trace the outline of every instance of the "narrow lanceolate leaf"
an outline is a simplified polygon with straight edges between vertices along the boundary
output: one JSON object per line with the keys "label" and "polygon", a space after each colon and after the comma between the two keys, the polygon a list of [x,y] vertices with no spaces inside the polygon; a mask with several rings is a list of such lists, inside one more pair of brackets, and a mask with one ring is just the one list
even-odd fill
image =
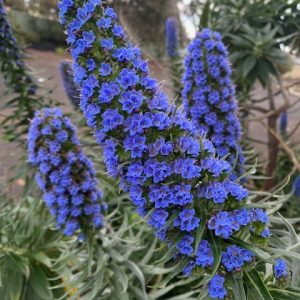
{"label": "narrow lanceolate leaf", "polygon": [[270,292],[274,299],[275,300],[293,300],[300,299],[300,291],[283,290],[281,289],[271,289]]}
{"label": "narrow lanceolate leaf", "polygon": [[201,213],[200,219],[201,221],[200,226],[197,230],[195,241],[195,249],[194,254],[196,254],[198,250],[200,242],[201,242],[204,232],[204,231],[206,227],[207,218],[207,214],[205,210],[202,210]]}
{"label": "narrow lanceolate leaf", "polygon": [[251,55],[247,57],[244,62],[242,66],[243,74],[244,78],[245,77],[252,71],[256,64],[257,60],[255,56],[253,55]]}
{"label": "narrow lanceolate leaf", "polygon": [[216,273],[220,265],[222,256],[221,253],[221,245],[220,238],[216,237],[215,235],[211,234],[211,245],[213,250],[214,256],[214,263],[213,267],[212,272],[209,277],[210,280]]}
{"label": "narrow lanceolate leaf", "polygon": [[147,297],[146,291],[145,288],[146,284],[145,282],[145,278],[141,270],[136,264],[131,261],[127,260],[129,261],[125,261],[125,264],[132,272],[138,279],[141,285],[145,298]]}
{"label": "narrow lanceolate leaf", "polygon": [[188,260],[186,259],[182,259],[177,265],[173,272],[169,273],[164,280],[160,283],[160,287],[164,287],[174,278],[181,273],[184,268],[188,263]]}
{"label": "narrow lanceolate leaf", "polygon": [[[214,262],[211,274],[205,278],[203,280],[203,286],[205,286],[206,288],[207,283],[211,280],[216,273],[221,263],[221,257],[222,259],[221,250],[221,245],[220,240],[219,238],[212,234],[210,234],[210,241],[214,256]],[[205,296],[206,294],[207,296],[207,290],[205,287],[199,295],[198,300],[206,299]]]}
{"label": "narrow lanceolate leaf", "polygon": [[117,265],[118,264],[113,263],[112,265],[112,269],[114,272],[114,280],[115,284],[117,284],[119,288],[117,289],[123,294],[127,291],[128,285],[128,278],[124,270]]}
{"label": "narrow lanceolate leaf", "polygon": [[229,277],[228,281],[233,291],[234,300],[247,300],[243,283],[243,279],[242,277],[238,277],[234,275]]}
{"label": "narrow lanceolate leaf", "polygon": [[207,0],[203,8],[201,17],[200,22],[200,30],[206,27],[208,27],[210,11],[210,7],[211,1],[209,0]]}
{"label": "narrow lanceolate leaf", "polygon": [[248,293],[253,299],[258,300],[272,300],[274,299],[270,293],[269,292],[266,286],[262,280],[260,276],[256,270],[252,271],[244,274],[244,281],[247,288]]}

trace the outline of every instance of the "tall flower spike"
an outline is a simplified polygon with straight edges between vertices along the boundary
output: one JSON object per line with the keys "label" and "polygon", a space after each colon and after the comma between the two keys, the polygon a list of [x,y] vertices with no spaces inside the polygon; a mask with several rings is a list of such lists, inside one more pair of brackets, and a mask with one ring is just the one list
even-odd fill
{"label": "tall flower spike", "polygon": [[62,80],[63,85],[65,92],[75,109],[79,108],[80,98],[80,96],[78,88],[75,83],[74,80],[73,72],[71,64],[67,62],[61,62],[59,66],[59,68]]}
{"label": "tall flower spike", "polygon": [[198,129],[206,133],[208,138],[211,139],[216,149],[217,154],[221,157],[228,156],[227,160],[233,167],[236,163],[235,174],[231,177],[233,179],[242,174],[243,170],[244,157],[240,146],[241,130],[241,125],[237,115],[238,109],[237,103],[235,97],[235,90],[231,80],[231,69],[228,58],[228,53],[226,48],[222,42],[220,34],[209,29],[205,29],[199,33],[189,46],[185,61],[185,73],[183,77],[184,88],[182,93],[183,97],[184,107],[188,117],[190,117]]}
{"label": "tall flower spike", "polygon": [[9,140],[18,140],[23,143],[24,141],[24,136],[28,131],[30,121],[33,117],[35,112],[45,106],[46,100],[45,98],[37,94],[37,86],[34,79],[31,75],[30,71],[26,66],[24,62],[24,57],[23,53],[18,46],[8,19],[3,0],[0,0],[0,71],[4,78],[5,84],[9,91],[14,93],[12,100],[8,100],[5,104],[7,111],[6,115],[2,120],[0,125]]}
{"label": "tall flower spike", "polygon": [[[129,192],[137,211],[155,231],[157,236],[166,242],[184,274],[188,275],[195,271],[196,264],[208,273],[214,262],[211,245],[212,240],[225,248],[230,244],[228,238],[251,225],[250,235],[253,242],[262,233],[269,219],[262,209],[240,209],[240,205],[245,201],[248,191],[238,184],[229,180],[231,168],[228,163],[215,157],[215,151],[211,142],[200,135],[191,122],[186,119],[185,114],[176,111],[174,106],[169,106],[166,95],[161,91],[157,82],[149,76],[148,64],[142,59],[140,50],[126,42],[125,35],[121,26],[116,23],[117,16],[113,9],[107,6],[100,0],[88,0],[84,4],[71,0],[64,0],[59,3],[61,21],[65,25],[74,65],[75,82],[81,87],[81,108],[87,120],[88,125],[93,128],[97,142],[102,146],[104,158],[109,174],[119,180],[121,189]],[[197,233],[201,225],[204,229],[202,242]],[[227,294],[223,290],[218,292],[222,295]],[[211,285],[213,291],[214,281]]]}
{"label": "tall flower spike", "polygon": [[17,44],[17,42],[13,34],[4,5],[3,0],[0,0],[0,59],[1,63],[0,65],[0,69],[4,76],[7,85],[12,88],[14,92],[19,92],[21,88],[26,88],[29,94],[34,94],[36,90],[36,86],[28,72],[23,60],[23,55]]}
{"label": "tall flower spike", "polygon": [[102,211],[104,207],[101,201],[102,195],[101,191],[97,187],[97,183],[96,174],[91,161],[85,155],[82,150],[76,135],[76,130],[68,118],[63,116],[62,112],[58,109],[46,109],[36,113],[30,128],[28,140],[28,149],[29,161],[36,169],[36,180],[38,185],[43,192],[45,201],[52,215],[56,217],[58,227],[64,229],[64,233],[69,236],[78,232],[85,234],[89,229],[102,227],[103,219]]}
{"label": "tall flower spike", "polygon": [[170,17],[168,18],[167,18],[165,26],[166,33],[166,47],[167,53],[170,58],[173,58],[177,56],[178,54],[178,28],[176,19],[174,17]]}
{"label": "tall flower spike", "polygon": [[285,136],[287,132],[288,120],[288,116],[287,112],[284,112],[280,114],[279,121],[279,126],[280,134],[284,136]]}

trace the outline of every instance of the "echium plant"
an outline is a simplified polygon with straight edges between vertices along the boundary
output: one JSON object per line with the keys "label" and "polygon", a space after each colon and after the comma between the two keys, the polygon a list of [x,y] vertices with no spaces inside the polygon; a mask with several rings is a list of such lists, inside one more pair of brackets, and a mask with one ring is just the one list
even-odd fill
{"label": "echium plant", "polygon": [[280,114],[279,123],[279,129],[280,133],[282,136],[286,136],[287,132],[288,122],[288,116],[287,112],[284,112]]}
{"label": "echium plant", "polygon": [[241,130],[241,125],[238,116],[238,108],[235,96],[235,90],[231,78],[231,69],[228,58],[228,53],[226,48],[222,42],[220,34],[209,29],[203,29],[189,45],[187,54],[185,58],[185,73],[183,79],[184,88],[182,94],[186,113],[192,120],[199,130],[203,130],[212,141],[216,149],[217,154],[221,157],[228,156],[226,159],[232,166],[235,166],[236,175],[241,175],[243,172],[243,164],[245,159],[240,146]]}
{"label": "echium plant", "polygon": [[174,57],[178,56],[178,28],[176,19],[174,17],[170,17],[168,18],[167,18],[165,26],[166,34],[166,47],[167,53],[170,58],[174,58]]}
{"label": "echium plant", "polygon": [[[19,92],[21,88],[26,88],[30,94],[34,94],[36,90],[36,86],[28,72],[23,60],[23,55],[17,44],[17,42],[13,34],[11,26],[8,20],[8,17],[5,9],[3,0],[0,0],[0,32],[1,42],[0,46],[1,62],[1,71],[4,75],[5,80],[7,85],[12,88],[15,92]],[[19,83],[23,83],[21,87]],[[9,75],[12,74],[12,76]]]}
{"label": "echium plant", "polygon": [[74,107],[76,109],[79,107],[80,97],[79,93],[78,88],[75,83],[74,80],[73,72],[71,64],[67,62],[61,62],[59,66],[59,68],[63,85],[66,94],[71,103]]}
{"label": "echium plant", "polygon": [[102,196],[102,192],[97,188],[97,183],[96,174],[92,162],[87,158],[82,150],[74,127],[69,119],[63,116],[62,112],[58,109],[45,109],[36,113],[34,118],[31,123],[28,139],[28,154],[30,163],[36,168],[36,180],[38,185],[43,192],[45,201],[52,215],[56,217],[58,227],[64,229],[64,233],[68,236],[78,232],[84,236],[89,229],[102,227],[103,221],[103,217],[102,212],[105,207],[101,200]]}
{"label": "echium plant", "polygon": [[166,19],[165,28],[165,42],[166,52],[169,60],[171,77],[172,81],[172,85],[174,89],[176,98],[178,96],[180,100],[180,93],[182,89],[181,80],[183,70],[182,65],[182,60],[180,55],[179,46],[179,34],[178,25],[177,21],[175,17],[170,17]]}
{"label": "echium plant", "polygon": [[[266,242],[268,235],[267,225],[268,217],[262,209],[254,208],[245,205],[248,192],[245,188],[229,179],[232,171],[229,163],[216,157],[213,145],[208,139],[202,137],[192,123],[172,105],[168,105],[167,98],[155,80],[150,77],[147,63],[142,59],[140,50],[127,42],[123,28],[116,23],[117,17],[115,11],[100,0],[91,0],[83,2],[64,0],[59,2],[60,20],[65,26],[74,63],[74,73],[75,81],[81,88],[81,101],[80,106],[87,120],[87,124],[93,128],[97,142],[102,146],[104,158],[109,174],[119,180],[121,189],[129,192],[132,201],[140,215],[145,218],[158,237],[168,245],[169,250],[163,261],[175,260],[174,276],[182,271],[186,276],[207,274],[209,295],[215,299],[224,299],[237,291],[232,285],[231,276],[238,273],[240,278],[247,278],[250,267],[262,259],[250,250],[242,248],[246,245]],[[254,282],[248,279],[250,285]]]}
{"label": "echium plant", "polygon": [[23,134],[28,131],[29,120],[33,117],[35,111],[41,108],[44,103],[40,97],[36,95],[37,86],[24,62],[24,55],[18,46],[6,13],[3,0],[0,0],[0,71],[3,75],[6,85],[10,90],[11,92],[15,93],[14,98],[1,107],[9,109],[10,113],[4,119],[1,124],[5,131],[7,138],[12,140],[16,140]]}

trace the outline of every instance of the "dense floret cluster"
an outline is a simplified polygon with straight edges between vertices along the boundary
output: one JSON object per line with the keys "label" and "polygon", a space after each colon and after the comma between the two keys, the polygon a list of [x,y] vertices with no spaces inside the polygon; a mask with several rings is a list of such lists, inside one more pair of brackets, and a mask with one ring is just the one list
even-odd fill
{"label": "dense floret cluster", "polygon": [[13,34],[11,26],[8,20],[8,17],[5,9],[3,0],[0,0],[0,66],[0,70],[3,74],[7,85],[15,92],[19,93],[22,89],[26,89],[26,92],[33,95],[36,91],[36,86],[28,72],[23,60],[23,55],[17,44],[17,42]]}
{"label": "dense floret cluster", "polygon": [[36,180],[38,185],[43,192],[45,201],[52,215],[56,216],[56,221],[59,228],[63,228],[65,234],[69,236],[78,232],[85,234],[88,229],[101,227],[103,220],[102,210],[106,207],[101,202],[102,195],[101,191],[97,188],[97,181],[95,171],[92,163],[85,155],[82,150],[76,134],[75,129],[68,118],[63,116],[62,112],[58,109],[46,109],[36,113],[34,118],[31,123],[28,139],[28,153],[30,163],[37,169],[36,174]]}
{"label": "dense floret cluster", "polygon": [[165,32],[166,45],[166,49],[167,53],[170,58],[176,57],[178,54],[178,28],[176,19],[174,17],[171,17],[167,18],[165,26],[166,34]]}
{"label": "dense floret cluster", "polygon": [[227,160],[232,166],[235,166],[235,173],[232,178],[241,175],[243,172],[244,157],[241,148],[239,144],[241,135],[241,125],[237,115],[238,108],[235,96],[235,90],[231,80],[231,68],[229,63],[227,50],[222,42],[220,34],[209,29],[205,29],[199,33],[189,46],[185,61],[185,73],[183,79],[184,88],[182,92],[185,111],[192,120],[198,129],[206,133],[207,137],[211,139],[219,156],[224,157],[228,155]]}
{"label": "dense floret cluster", "polygon": [[241,248],[235,245],[228,247],[225,252],[222,253],[222,264],[225,266],[226,270],[230,272],[234,270],[237,271],[241,270],[241,269],[245,263],[249,263],[253,261],[254,257],[254,255],[251,251],[244,249]]}
{"label": "dense floret cluster", "polygon": [[289,273],[287,269],[287,265],[285,261],[281,259],[277,259],[274,266],[274,275],[276,279],[280,279],[285,278],[289,276]]}
{"label": "dense floret cluster", "polygon": [[[156,235],[167,243],[174,255],[174,259],[184,264],[183,271],[187,276],[195,271],[195,267],[208,268],[214,263],[213,254],[210,244],[210,235],[227,239],[248,226],[254,238],[261,235],[267,223],[267,215],[260,209],[238,209],[244,202],[248,194],[247,190],[238,184],[230,181],[231,167],[229,163],[216,157],[213,144],[202,136],[192,123],[186,119],[185,114],[178,112],[174,106],[168,104],[167,97],[161,90],[156,80],[150,77],[147,63],[142,59],[140,50],[126,42],[124,30],[116,23],[117,17],[113,9],[108,7],[99,0],[90,0],[81,5],[71,0],[64,0],[59,3],[61,22],[65,25],[72,56],[74,60],[74,73],[75,81],[81,88],[81,99],[80,106],[87,120],[87,124],[93,128],[97,142],[102,146],[104,158],[109,174],[119,180],[121,189],[129,192],[138,213],[147,220],[148,224],[155,229]],[[224,281],[225,277],[216,275],[210,283],[211,295],[227,293],[224,287],[216,287],[217,281]],[[202,240],[196,235],[201,226],[205,228]]]}
{"label": "dense floret cluster", "polygon": [[224,285],[225,281],[225,279],[223,276],[216,274],[211,280],[208,287],[209,293],[210,296],[214,299],[224,299],[225,297],[228,293]]}
{"label": "dense floret cluster", "polygon": [[77,109],[79,106],[80,100],[80,96],[78,88],[75,83],[73,73],[72,66],[70,63],[66,62],[61,62],[59,66],[59,70],[60,72],[63,85],[65,92],[74,108]]}

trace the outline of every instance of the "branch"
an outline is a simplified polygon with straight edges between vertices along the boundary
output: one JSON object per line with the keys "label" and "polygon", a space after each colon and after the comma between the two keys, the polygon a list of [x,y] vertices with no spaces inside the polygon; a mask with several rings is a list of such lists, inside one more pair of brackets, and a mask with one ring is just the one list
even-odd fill
{"label": "branch", "polygon": [[287,137],[289,138],[293,136],[296,131],[297,131],[300,126],[300,120],[296,125],[291,131],[288,135]]}
{"label": "branch", "polygon": [[252,138],[248,136],[247,135],[246,139],[252,142],[261,144],[265,145],[269,145],[269,143],[265,141],[257,140],[259,139]]}
{"label": "branch", "polygon": [[283,140],[280,135],[273,130],[273,129],[266,125],[263,121],[259,121],[261,124],[262,125],[274,136],[282,148],[290,158],[292,162],[299,172],[300,172],[300,163],[298,160],[297,156],[293,150],[293,149],[288,146]]}
{"label": "branch", "polygon": [[272,110],[265,114],[261,116],[257,117],[250,118],[248,121],[250,122],[255,121],[259,121],[270,117],[274,115],[278,116],[282,113],[293,107],[300,102],[300,98],[297,98],[294,102],[288,105],[287,104],[283,104],[282,106],[275,110]]}
{"label": "branch", "polygon": [[[264,97],[260,99],[250,99],[251,102],[258,103],[263,102],[269,99],[269,96],[265,96],[267,97]],[[296,81],[287,86],[283,87],[285,89],[283,90],[288,90],[294,86],[300,84],[300,80]],[[276,96],[282,93],[282,91],[280,87],[276,92],[273,93],[273,96]]]}

